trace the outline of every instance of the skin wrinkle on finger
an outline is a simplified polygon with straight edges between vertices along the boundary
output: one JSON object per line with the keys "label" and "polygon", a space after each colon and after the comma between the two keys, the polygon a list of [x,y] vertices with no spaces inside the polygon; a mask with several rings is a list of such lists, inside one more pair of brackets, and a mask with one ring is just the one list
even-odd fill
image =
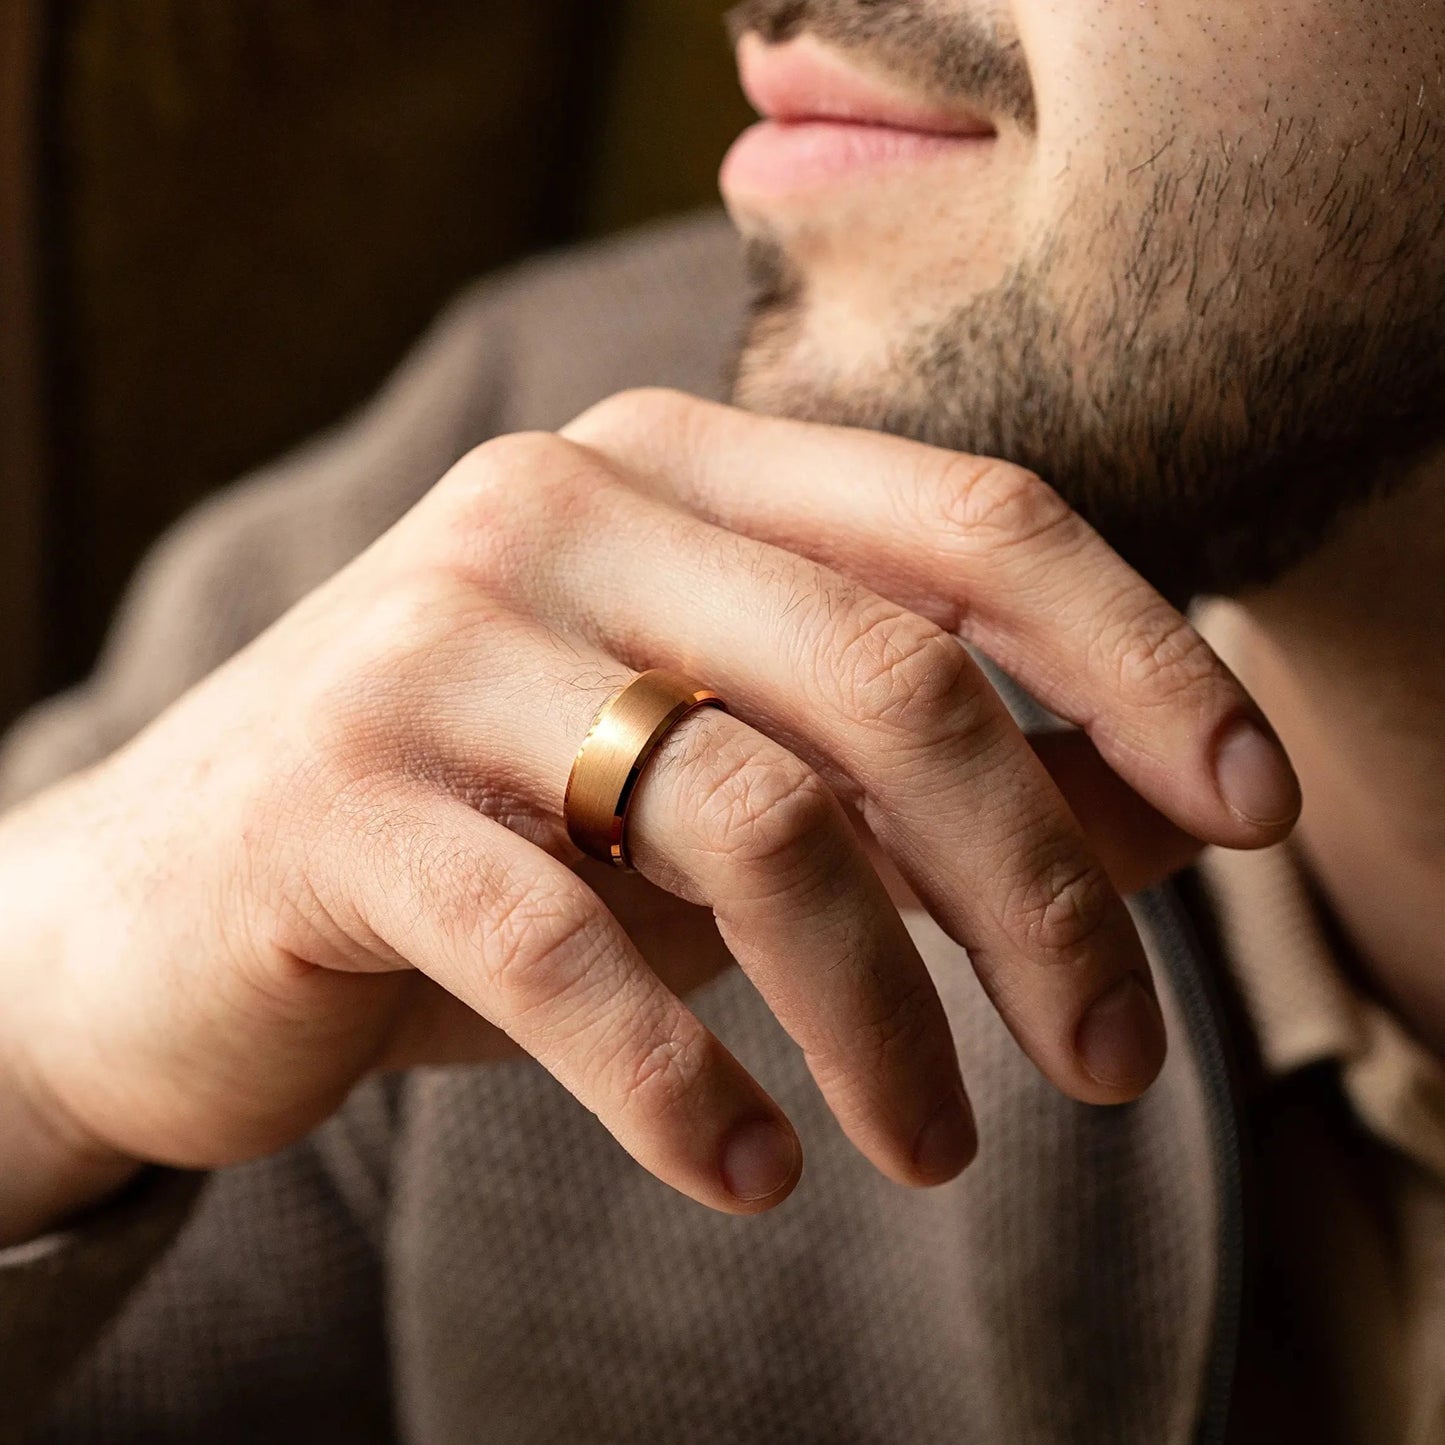
{"label": "skin wrinkle on finger", "polygon": [[[647,969],[619,926],[577,877],[453,802],[445,813],[457,830],[490,839],[504,855],[488,864],[498,879],[490,896],[473,887],[479,860],[490,856],[486,846],[447,851],[456,861],[444,875],[425,864],[412,880],[373,892],[374,929],[395,941],[447,987],[505,1030],[598,1115],[629,1151],[675,1186],[718,1207],[718,1167],[724,1134],[743,1117],[780,1116],[741,1067],[696,1019]],[[680,1079],[662,1067],[670,1056],[676,1063],[697,1062],[700,1051],[713,1066]],[[658,1106],[681,1096],[694,1100],[682,1117],[658,1115]],[[382,879],[395,871],[395,857],[381,856]],[[428,906],[415,907],[424,893]]]}
{"label": "skin wrinkle on finger", "polygon": [[[937,1018],[937,1002],[930,990],[921,989],[901,995],[888,1012],[856,1023],[850,1035],[824,1033],[820,1044],[804,1050],[807,1067],[820,1088],[835,1102],[834,1112],[845,1131],[864,1132],[874,1118],[890,1109],[890,1101],[880,1095],[876,1081],[883,1071],[860,1075],[839,1073],[838,1060],[867,1049],[883,1060],[912,1061]],[[944,1079],[956,1066],[956,1054],[940,1052],[937,1071]]]}
{"label": "skin wrinkle on finger", "polygon": [[[991,862],[1001,876],[1020,880],[1001,904],[993,904],[991,938],[979,934],[977,916],[961,915],[950,895],[951,876],[940,868],[918,867],[908,875],[943,927],[967,950],[981,974],[987,974],[990,991],[1022,1006],[1039,971],[1065,974],[1064,989],[1078,991],[1071,976],[1083,972],[1096,977],[1119,970],[1121,960],[1143,967],[1142,949],[1127,913],[1113,893],[1092,893],[1085,899],[1093,919],[1088,927],[1073,926],[1073,938],[1065,938],[1071,890],[1085,873],[1092,855],[1071,815],[1069,855],[1053,842],[1049,859],[1041,856],[1032,838],[1051,834],[1043,815],[1029,812],[1030,792],[1001,785],[980,793],[980,812],[988,811],[987,845],[976,845],[983,861]],[[897,829],[894,820],[870,801],[864,805],[863,819],[886,846]],[[958,840],[939,832],[936,850],[958,849]],[[1106,931],[1109,935],[1102,948],[1088,946]]]}
{"label": "skin wrinkle on finger", "polygon": [[1060,530],[1077,534],[1080,520],[1061,498],[1034,473],[993,458],[977,458],[935,452],[939,473],[935,488],[942,504],[934,520],[966,545],[1006,559],[1016,552],[1026,557],[1046,549],[1041,544],[1052,540]]}
{"label": "skin wrinkle on finger", "polygon": [[[924,965],[835,800],[830,800],[823,855],[806,843],[814,826],[811,801],[800,824],[785,818],[778,834],[760,839],[752,835],[756,817],[772,818],[778,797],[796,796],[799,774],[792,783],[748,755],[721,760],[706,731],[726,729],[726,718],[708,717],[677,742],[674,765],[662,771],[663,786],[638,795],[636,860],[649,867],[649,812],[684,811],[712,794],[714,778],[745,778],[743,789],[724,798],[725,835],[712,840],[698,861],[704,876],[721,868],[728,886],[708,887],[723,936],[786,1029],[799,1044],[834,1112],[856,1143],[891,1175],[911,1183],[911,1164],[894,1152],[897,1142],[907,1149],[936,1097],[957,1083],[957,1061],[946,1019]],[[897,1014],[897,995],[925,993],[933,1007],[919,1016],[917,1046],[908,1057],[880,1061],[868,1021],[882,1006],[882,1017]],[[798,956],[785,968],[776,954],[759,950],[757,939],[782,925],[810,933],[813,954]],[[907,1074],[925,1081],[907,1102],[879,1087],[906,1067]],[[827,1058],[841,1041],[870,1060]],[[741,821],[744,854],[739,860],[727,838]],[[901,1139],[880,1136],[879,1119],[896,1120]],[[819,972],[836,983],[831,990],[820,981]],[[761,876],[754,883],[746,875],[755,868]]]}
{"label": "skin wrinkle on finger", "polygon": [[[836,826],[841,816],[836,800],[815,773],[795,761],[779,747],[731,730],[722,720],[700,717],[692,729],[669,736],[655,761],[653,786],[636,804],[644,835],[635,843],[640,852],[650,847],[644,828],[650,805],[665,798],[665,809],[699,814],[698,823],[677,849],[669,850],[674,867],[681,851],[698,869],[743,861],[749,866],[727,895],[712,904],[721,917],[740,905],[776,906],[785,901],[795,909],[825,892],[831,901],[841,900],[858,881],[857,857],[850,834]],[[810,842],[831,850],[826,861],[809,854]],[[777,820],[791,807],[794,814],[779,827]],[[807,794],[802,812],[792,806]]]}
{"label": "skin wrinkle on finger", "polygon": [[[940,492],[937,461],[930,455],[915,466],[912,486],[883,486],[881,500],[893,509],[906,535],[917,536],[909,570],[890,571],[891,553],[879,550],[875,578],[894,601],[988,651],[1019,656],[1021,649],[1011,632],[1057,630],[1059,577],[1077,574],[1080,593],[1098,592],[1097,567],[1070,569],[1056,550],[1034,562],[1024,550],[1011,559],[1007,593],[1012,604],[1006,617],[985,625],[994,609],[987,588],[968,593],[918,589],[949,575],[960,556],[976,559],[980,552],[978,540],[960,525],[929,531],[941,509],[905,502],[921,492],[936,498]],[[693,449],[705,448],[716,438],[710,422],[718,409],[675,394],[648,393],[626,407],[616,422],[605,404],[583,418],[583,432],[619,462],[630,462],[629,478],[658,499],[670,498],[691,506],[700,516],[799,553],[843,573],[858,565],[857,548],[830,547],[838,532],[815,514],[800,520],[772,518],[727,502],[741,502],[740,487],[710,485],[715,478],[683,463],[669,470],[661,437],[667,433],[664,425],[651,426],[641,435],[632,426],[651,409],[655,420],[677,426],[679,417],[692,416]],[[1052,582],[1051,606],[1030,617],[1028,608],[1030,575],[1046,573]],[[1080,521],[1075,530],[1081,563],[1092,542],[1098,561],[1098,540]],[[1072,681],[1072,674],[1060,659],[1051,675],[1060,694]],[[1091,720],[1098,715],[1082,707],[1060,713],[1074,721]],[[781,495],[775,488],[758,493],[759,508]],[[796,592],[796,606],[809,600],[813,590],[801,586]],[[928,560],[937,556],[938,570],[929,577]],[[766,431],[759,438],[759,450],[765,453]],[[956,471],[961,461],[950,458],[947,466]],[[1098,597],[1091,597],[1092,610],[1097,610]],[[791,617],[795,603],[782,610]]]}
{"label": "skin wrinkle on finger", "polygon": [[[1057,610],[1059,578],[1077,574],[1080,591],[1092,591],[1097,585],[1090,562],[1095,539],[1076,514],[1034,530],[1034,540],[1047,534],[1049,547],[1009,546],[1007,606],[986,587],[953,580],[960,574],[989,564],[990,546],[971,525],[968,515],[973,509],[959,501],[959,488],[946,480],[968,465],[957,458],[941,483],[937,464],[918,464],[913,484],[886,489],[882,512],[903,534],[917,540],[921,554],[914,565],[894,569],[895,585],[904,589],[934,588],[922,595],[931,608],[946,609],[949,630],[983,645],[983,636],[974,634],[993,620],[1003,635],[1025,629],[1035,616],[1040,624]],[[1044,601],[1049,605],[1036,612],[1030,604]]]}
{"label": "skin wrinkle on finger", "polygon": [[[811,651],[814,692],[838,714],[893,740],[901,737],[926,748],[945,736],[967,738],[986,724],[988,710],[981,700],[988,687],[961,646],[937,627],[877,597],[856,595],[845,608],[835,608],[825,593],[826,618],[815,618],[813,627],[799,627],[795,634],[804,653]],[[807,658],[798,658],[800,675],[807,676]]]}
{"label": "skin wrinkle on finger", "polygon": [[[775,548],[751,546],[746,539],[708,529],[706,560],[697,556],[687,579],[700,581],[695,596],[707,597],[740,568],[759,588],[761,599],[747,610],[765,619],[775,644],[786,655],[789,674],[801,679],[812,673],[815,697],[824,698],[838,718],[877,730],[878,736],[859,740],[858,751],[875,755],[880,740],[906,759],[923,756],[944,737],[985,761],[1005,745],[1004,709],[962,650],[934,628],[845,577],[829,576]],[[648,617],[666,606],[641,612],[612,611],[604,628],[590,611],[583,630],[615,652],[620,631],[624,650],[653,655],[668,643]],[[553,555],[554,576],[572,578],[572,587],[561,605],[574,617],[584,594],[595,600],[590,571],[573,551]],[[768,715],[768,732],[789,746],[818,743],[796,716]],[[679,544],[687,532],[670,518],[659,522]],[[913,716],[927,717],[929,736],[919,739]],[[786,601],[769,600],[769,591],[786,587]],[[836,645],[819,644],[820,636],[835,635]],[[838,764],[837,752],[817,761]],[[856,789],[859,778],[850,772],[846,778]],[[655,577],[650,579],[652,596],[659,595]],[[846,685],[854,676],[862,680],[860,687]],[[542,598],[552,596],[550,580]]]}
{"label": "skin wrinkle on finger", "polygon": [[[717,405],[672,396],[634,403],[622,413],[617,436],[606,437],[607,412],[599,412],[590,423],[589,440],[635,478],[629,447],[640,447],[644,491],[656,501],[698,508],[705,521],[726,512],[739,533],[809,558],[875,587],[901,606],[938,591],[938,531],[926,529],[926,515],[897,501],[895,478],[901,477],[904,496],[915,495],[919,471],[956,475],[959,468],[993,465],[939,454],[905,440],[735,412]],[[1147,627],[1150,616],[1179,616],[1080,521],[1035,544],[1060,551],[1045,566],[1024,548],[1000,564],[986,548],[954,548],[942,568],[965,611],[986,596],[997,619],[984,650],[1064,717],[1089,722],[1113,766],[1176,821],[1203,839],[1231,846],[1263,846],[1280,840],[1288,826],[1260,829],[1246,824],[1221,801],[1212,768],[1215,730],[1226,718],[1249,708],[1249,699],[1232,674],[1205,651],[1214,671],[1197,699],[1166,708],[1121,693],[1118,677],[1132,665],[1100,654],[1093,633],[1120,612],[1117,647],[1150,648],[1128,631],[1130,618]],[[660,429],[641,442],[629,428],[653,404],[666,416],[691,408],[690,438],[707,437],[668,472],[659,471],[664,444]],[[585,537],[566,559],[568,568],[590,578],[601,567]],[[679,606],[702,595],[697,576],[681,576],[675,584]],[[1016,593],[1012,574],[1021,569],[1026,583]],[[813,476],[830,478],[826,490],[811,482]],[[733,499],[726,510],[714,502],[722,494]]]}
{"label": "skin wrinkle on finger", "polygon": [[710,766],[696,799],[698,838],[693,851],[707,858],[746,865],[748,875],[765,890],[763,897],[768,898],[777,884],[791,884],[788,865],[811,863],[815,846],[829,841],[834,809],[826,788],[812,771],[780,764],[780,757],[761,750],[730,759],[719,769]]}

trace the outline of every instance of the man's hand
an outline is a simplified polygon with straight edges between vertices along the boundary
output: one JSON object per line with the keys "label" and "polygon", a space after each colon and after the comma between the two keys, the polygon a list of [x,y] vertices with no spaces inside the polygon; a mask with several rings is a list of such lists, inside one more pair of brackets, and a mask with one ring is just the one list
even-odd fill
{"label": "man's hand", "polygon": [[[1238,684],[1186,623],[1039,480],[1014,468],[866,433],[760,418],[666,392],[614,397],[563,431],[495,440],[467,456],[396,527],[107,762],[40,799],[0,825],[1,988],[0,1117],[52,1120],[51,1159],[28,1200],[0,1190],[0,1238],[76,1202],[80,1178],[113,1177],[128,1159],[210,1167],[274,1151],[316,1126],[369,1069],[530,1053],[599,1117],[636,1160],[675,1188],[716,1209],[752,1213],[784,1198],[799,1174],[798,1141],[774,1102],[677,996],[735,958],[800,1047],[837,1118],[860,1150],[892,1179],[917,1186],[953,1177],[973,1153],[973,1133],[945,1011],[868,852],[871,847],[960,944],[1022,1048],[1063,1092],[1094,1104],[1135,1098],[1157,1074],[1165,1044],[1147,966],[1118,891],[1164,875],[1201,840],[1245,848],[1277,842],[1299,810],[1294,776]],[[727,697],[734,714],[700,710],[668,736],[637,789],[628,831],[637,880],[580,861],[561,824],[562,788],[599,703],[641,668],[685,669]],[[958,639],[975,642],[1081,732],[1029,744]]]}

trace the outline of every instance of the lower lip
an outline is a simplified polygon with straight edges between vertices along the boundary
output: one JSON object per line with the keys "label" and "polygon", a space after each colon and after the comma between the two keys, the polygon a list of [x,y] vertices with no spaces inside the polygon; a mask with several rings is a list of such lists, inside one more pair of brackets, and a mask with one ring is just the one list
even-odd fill
{"label": "lower lip", "polygon": [[849,122],[818,121],[798,122],[763,121],[744,132],[732,146],[722,166],[721,185],[730,194],[768,195],[792,193],[846,180],[860,173],[976,153],[996,139],[993,135],[952,135]]}

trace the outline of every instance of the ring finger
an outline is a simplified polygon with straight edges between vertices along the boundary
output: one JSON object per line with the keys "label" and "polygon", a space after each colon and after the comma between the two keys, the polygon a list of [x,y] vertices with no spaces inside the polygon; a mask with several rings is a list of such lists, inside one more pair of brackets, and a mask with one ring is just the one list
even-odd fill
{"label": "ring finger", "polygon": [[[707,708],[685,717],[659,745],[635,790],[628,821],[628,853],[638,870],[669,893],[712,908],[725,943],[797,1045],[834,1114],[855,1145],[885,1174],[908,1185],[930,1184],[955,1175],[974,1153],[975,1139],[948,1020],[926,968],[839,801],[819,775],[776,741],[726,713]],[[431,711],[448,725],[434,728],[427,745],[446,755],[455,778],[475,776],[481,758],[493,780],[484,807],[527,831],[553,832],[548,847],[561,852],[562,787],[600,704],[634,674],[609,656],[522,621],[501,623],[493,615],[485,622],[485,647],[474,650],[506,679],[466,679],[465,690]]]}

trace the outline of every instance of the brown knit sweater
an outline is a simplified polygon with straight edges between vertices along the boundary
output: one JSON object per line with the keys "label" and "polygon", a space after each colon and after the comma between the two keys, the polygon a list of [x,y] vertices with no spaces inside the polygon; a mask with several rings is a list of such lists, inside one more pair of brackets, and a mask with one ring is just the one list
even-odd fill
{"label": "brown knit sweater", "polygon": [[[783,1208],[760,1218],[725,1218],[648,1177],[565,1091],[531,1061],[371,1080],[314,1136],[276,1156],[202,1178],[155,1170],[128,1194],[65,1231],[0,1256],[0,1439],[41,1441],[554,1442],[974,1442],[999,1445],[1101,1441],[1155,1445],[1217,1437],[1230,1370],[1239,1270],[1239,1178],[1217,1031],[1200,982],[1201,962],[1162,895],[1140,904],[1170,1013],[1173,1051],[1163,1079],[1139,1105],[1107,1112],[1066,1102],[1020,1056],[973,981],[964,956],[922,915],[909,919],[947,1004],[979,1115],[983,1155],[961,1181],[913,1193],[884,1180],[846,1143],[787,1038],[738,971],[707,986],[694,1006],[795,1119],[809,1155],[804,1181]],[[0,801],[9,802],[108,752],[396,519],[466,448],[499,431],[556,426],[614,389],[653,382],[715,395],[738,322],[742,282],[732,235],[708,218],[483,285],[454,306],[373,405],[327,440],[209,504],[165,540],[138,579],[96,678],[38,713],[12,735],[0,771]]]}

